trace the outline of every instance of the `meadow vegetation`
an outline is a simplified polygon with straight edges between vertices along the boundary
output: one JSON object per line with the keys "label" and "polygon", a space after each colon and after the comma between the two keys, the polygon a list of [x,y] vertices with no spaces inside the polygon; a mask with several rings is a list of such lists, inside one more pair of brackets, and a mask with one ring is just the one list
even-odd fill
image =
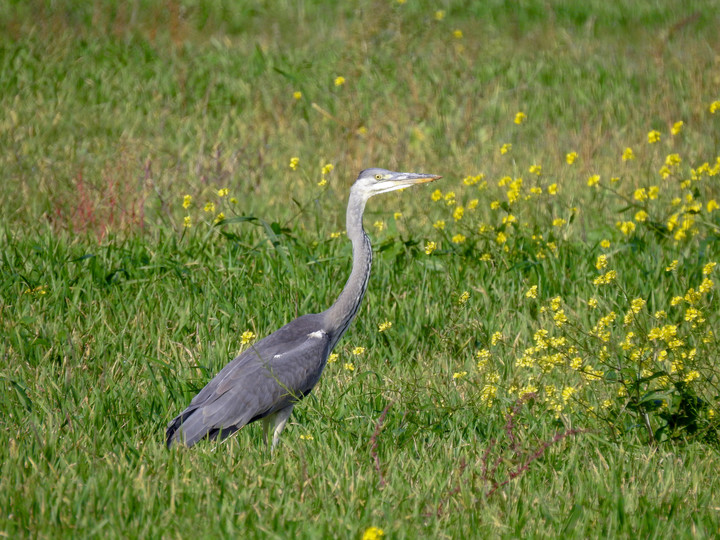
{"label": "meadow vegetation", "polygon": [[[229,2],[31,0],[0,5],[0,206],[0,381],[0,534],[11,537],[201,537],[286,538],[649,537],[705,538],[720,535],[720,383],[717,286],[720,279],[720,44],[716,2],[490,1]],[[250,425],[226,442],[166,451],[163,428],[236,352],[300,314],[323,310],[335,299],[349,273],[351,250],[343,231],[347,189],[359,170],[372,166],[444,175],[438,183],[372,199],[364,218],[377,254],[366,300],[312,395],[296,408],[274,456],[262,446],[260,426]]]}

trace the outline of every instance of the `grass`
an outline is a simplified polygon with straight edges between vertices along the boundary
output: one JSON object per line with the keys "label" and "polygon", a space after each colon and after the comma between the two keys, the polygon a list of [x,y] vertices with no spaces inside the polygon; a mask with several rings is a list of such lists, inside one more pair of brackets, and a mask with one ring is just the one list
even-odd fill
{"label": "grass", "polygon": [[[651,2],[443,2],[431,8],[418,2],[279,3],[75,2],[10,2],[0,8],[0,168],[3,172],[0,272],[0,438],[0,533],[12,537],[218,537],[362,537],[369,527],[380,527],[388,538],[525,537],[715,537],[720,531],[717,499],[719,383],[717,330],[718,190],[719,121],[717,16],[710,0],[661,5]],[[264,450],[259,427],[251,424],[225,443],[167,452],[163,427],[240,348],[243,332],[264,336],[297,315],[327,308],[348,276],[351,251],[342,233],[347,187],[359,170],[370,165],[443,174],[439,183],[371,200],[365,219],[377,253],[367,298],[314,393],[297,407],[273,457]],[[651,130],[660,132],[660,142],[647,142]],[[621,159],[629,146],[635,159]]]}

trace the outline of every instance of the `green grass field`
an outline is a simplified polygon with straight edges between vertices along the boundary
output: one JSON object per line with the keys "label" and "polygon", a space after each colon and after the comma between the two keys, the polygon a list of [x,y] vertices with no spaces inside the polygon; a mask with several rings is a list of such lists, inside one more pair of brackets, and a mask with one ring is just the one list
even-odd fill
{"label": "green grass field", "polygon": [[[720,21],[714,0],[667,1],[397,1],[303,2],[14,0],[0,5],[0,239],[0,535],[8,537],[347,538],[385,538],[713,538],[720,534],[720,360],[718,283],[720,250]],[[336,298],[349,273],[351,250],[343,231],[347,190],[360,170],[371,166],[444,175],[439,182],[371,199],[364,220],[377,252],[366,300],[312,395],[297,406],[274,456],[262,444],[261,427],[253,423],[225,442],[167,451],[164,427],[233,355],[300,314],[324,310]]]}

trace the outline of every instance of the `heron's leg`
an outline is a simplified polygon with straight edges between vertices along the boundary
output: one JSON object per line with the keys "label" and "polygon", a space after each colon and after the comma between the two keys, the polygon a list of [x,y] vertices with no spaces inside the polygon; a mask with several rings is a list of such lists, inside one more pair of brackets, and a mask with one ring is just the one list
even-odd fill
{"label": "heron's leg", "polygon": [[284,429],[293,409],[294,405],[290,405],[276,412],[274,416],[274,427],[272,444],[271,448],[271,452],[274,450],[278,443],[281,434]]}
{"label": "heron's leg", "polygon": [[270,424],[273,423],[274,425],[274,420],[276,416],[276,413],[270,415],[263,418],[263,441],[267,449],[268,445],[268,432]]}

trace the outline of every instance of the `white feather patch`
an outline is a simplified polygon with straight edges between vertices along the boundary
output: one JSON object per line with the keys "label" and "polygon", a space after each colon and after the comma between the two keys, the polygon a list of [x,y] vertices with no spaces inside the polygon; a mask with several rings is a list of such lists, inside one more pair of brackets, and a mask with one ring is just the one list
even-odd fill
{"label": "white feather patch", "polygon": [[308,334],[309,339],[310,338],[322,339],[326,334],[324,331],[320,330]]}

